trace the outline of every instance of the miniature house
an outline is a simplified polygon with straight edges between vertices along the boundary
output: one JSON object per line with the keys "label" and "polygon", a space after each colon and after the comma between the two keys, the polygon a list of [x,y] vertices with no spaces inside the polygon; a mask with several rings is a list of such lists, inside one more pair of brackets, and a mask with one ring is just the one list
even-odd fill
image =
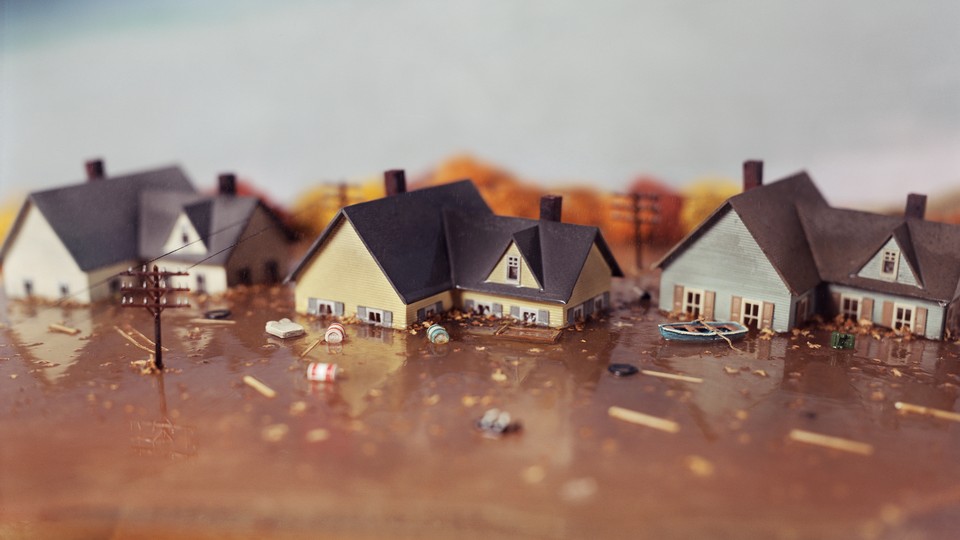
{"label": "miniature house", "polygon": [[406,193],[404,171],[387,171],[387,197],[342,208],[287,279],[295,282],[296,310],[301,313],[342,316],[354,315],[367,323],[400,329],[454,307],[484,315],[512,318],[536,325],[562,327],[609,307],[611,277],[623,275],[598,228],[560,222],[561,198],[544,197],[539,221],[494,215],[469,179]]}
{"label": "miniature house", "polygon": [[5,291],[8,298],[40,297],[86,303],[110,296],[120,289],[118,273],[147,261],[183,268],[193,266],[187,285],[195,291],[221,292],[233,284],[275,281],[281,276],[286,256],[285,231],[270,211],[255,198],[236,196],[232,174],[221,178],[221,192],[214,196],[200,195],[179,167],[170,167],[113,177],[105,177],[103,161],[95,160],[87,163],[88,180],[84,183],[32,193],[27,197],[0,251]]}
{"label": "miniature house", "polygon": [[806,173],[800,173],[765,186],[762,181],[762,162],[749,161],[744,164],[744,192],[729,199],[656,264],[661,269],[660,310],[709,320],[730,319],[752,327],[784,332],[797,326],[816,313],[830,318],[837,315],[940,340],[948,330],[955,333],[954,324],[948,324],[948,312],[954,312],[960,293],[960,226],[924,221],[926,196],[909,195],[904,216],[890,216],[830,207]]}

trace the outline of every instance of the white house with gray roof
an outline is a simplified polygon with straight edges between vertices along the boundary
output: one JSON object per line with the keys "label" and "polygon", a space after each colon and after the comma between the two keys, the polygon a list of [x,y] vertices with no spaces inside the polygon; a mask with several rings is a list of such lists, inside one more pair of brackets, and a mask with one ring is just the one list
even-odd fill
{"label": "white house with gray roof", "polygon": [[194,291],[218,293],[235,284],[278,282],[284,274],[287,257],[287,234],[277,217],[256,198],[236,195],[234,176],[221,175],[220,192],[214,196],[199,194],[179,167],[169,167],[105,178],[102,160],[87,163],[88,180],[83,183],[29,194],[0,250],[5,294],[10,298],[36,297],[86,303],[112,296],[120,287],[118,273],[148,261],[171,267],[191,267],[187,285]]}
{"label": "white house with gray roof", "polygon": [[744,192],[729,199],[673,249],[656,265],[661,269],[660,310],[708,320],[724,319],[781,332],[794,328],[816,313],[829,317],[839,315],[935,339],[957,332],[956,309],[960,295],[960,226],[924,220],[926,196],[909,195],[904,216],[890,216],[830,207],[806,173],[799,173],[764,187],[762,180],[762,162],[749,161],[744,164]]}

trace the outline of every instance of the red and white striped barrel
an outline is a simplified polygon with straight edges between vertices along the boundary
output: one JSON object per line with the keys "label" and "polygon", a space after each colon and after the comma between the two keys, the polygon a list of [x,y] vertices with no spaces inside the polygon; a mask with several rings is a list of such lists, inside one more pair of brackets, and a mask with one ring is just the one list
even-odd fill
{"label": "red and white striped barrel", "polygon": [[312,381],[323,382],[330,382],[335,381],[338,370],[337,364],[332,364],[316,362],[308,364],[307,374],[307,378]]}
{"label": "red and white striped barrel", "polygon": [[325,333],[324,338],[326,342],[331,343],[339,343],[344,340],[345,334],[344,327],[339,323],[332,323],[328,328]]}

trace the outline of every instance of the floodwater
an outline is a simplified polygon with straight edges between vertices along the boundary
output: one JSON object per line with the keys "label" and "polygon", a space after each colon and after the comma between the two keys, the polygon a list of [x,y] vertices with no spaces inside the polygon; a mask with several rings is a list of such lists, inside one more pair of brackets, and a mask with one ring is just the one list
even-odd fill
{"label": "floodwater", "polygon": [[[733,350],[725,343],[702,345],[663,342],[656,333],[660,315],[626,304],[628,286],[614,296],[622,307],[551,345],[499,341],[449,321],[452,343],[435,347],[423,336],[350,325],[342,347],[319,345],[301,360],[302,351],[322,336],[326,322],[295,316],[308,329],[305,337],[281,340],[263,333],[264,322],[291,316],[292,295],[287,289],[252,289],[163,315],[166,373],[145,375],[132,363],[149,358],[114,328],[133,328],[152,337],[152,321],[145,311],[100,304],[91,308],[41,307],[10,301],[0,313],[0,538],[630,538],[917,539],[956,538],[960,532],[960,424],[894,409],[897,400],[955,412],[960,382],[960,348],[952,343],[859,336],[855,351],[831,350],[828,332],[747,339]],[[795,428],[872,445],[870,456],[794,441],[787,435]],[[497,438],[485,437],[474,425],[488,408],[507,410],[523,430]],[[613,405],[677,422],[675,434],[627,422],[607,415]],[[642,369],[702,378],[702,384],[643,375],[617,379],[606,370],[610,363],[630,363]],[[344,375],[333,383],[309,383],[304,376],[309,361],[337,363]],[[232,309],[234,325],[200,325],[188,321],[217,306]],[[247,374],[276,391],[270,399],[242,382]],[[49,332],[51,322],[79,329],[78,336]]]}

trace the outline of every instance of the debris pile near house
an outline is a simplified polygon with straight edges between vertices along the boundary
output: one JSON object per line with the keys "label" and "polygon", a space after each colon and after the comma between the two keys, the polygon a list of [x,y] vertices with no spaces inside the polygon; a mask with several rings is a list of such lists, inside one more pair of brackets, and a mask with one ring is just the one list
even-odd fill
{"label": "debris pile near house", "polygon": [[523,426],[517,421],[513,421],[509,412],[493,408],[486,411],[482,417],[476,421],[477,428],[481,430],[486,435],[492,437],[498,437],[509,433],[518,432]]}

